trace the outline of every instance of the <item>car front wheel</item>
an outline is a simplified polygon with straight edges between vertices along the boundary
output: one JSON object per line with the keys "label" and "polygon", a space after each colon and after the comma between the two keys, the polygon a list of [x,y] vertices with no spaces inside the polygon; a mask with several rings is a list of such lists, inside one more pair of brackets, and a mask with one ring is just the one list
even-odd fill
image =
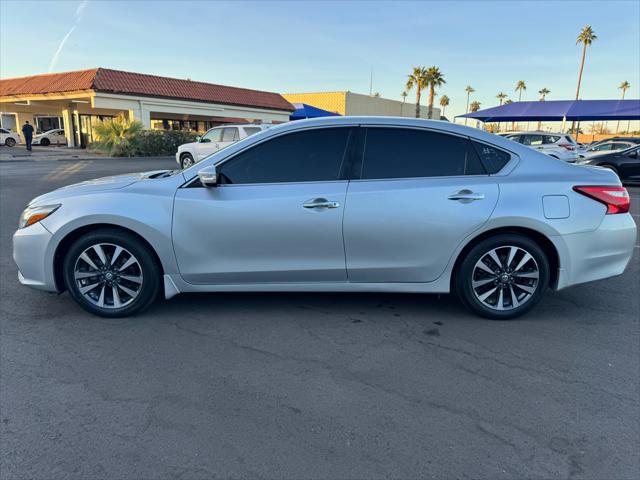
{"label": "car front wheel", "polygon": [[481,241],[468,252],[458,268],[455,280],[456,291],[464,304],[478,315],[491,319],[506,320],[517,317],[527,312],[539,302],[549,283],[549,262],[544,252],[537,243],[525,236],[517,234],[500,234]]}
{"label": "car front wheel", "polygon": [[50,140],[47,138],[42,138],[40,141],[40,145],[42,146],[46,146],[50,145]]}
{"label": "car front wheel", "polygon": [[76,240],[66,254],[63,265],[65,284],[71,295],[80,306],[91,313],[105,317],[123,317],[138,313],[149,307],[158,296],[160,289],[160,270],[154,257],[145,244],[133,235],[116,229],[102,229],[83,236]]}
{"label": "car front wheel", "polygon": [[16,143],[15,139],[11,138],[7,138],[5,141],[5,145],[8,147],[13,147],[17,144]]}
{"label": "car front wheel", "polygon": [[190,167],[195,164],[195,162],[191,154],[187,153],[186,153],[181,156],[181,163],[182,169],[186,169]]}

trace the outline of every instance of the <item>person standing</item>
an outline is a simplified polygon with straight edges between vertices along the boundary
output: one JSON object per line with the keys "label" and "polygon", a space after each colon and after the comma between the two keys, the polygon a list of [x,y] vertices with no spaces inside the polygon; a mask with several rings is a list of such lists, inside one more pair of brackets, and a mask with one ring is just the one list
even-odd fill
{"label": "person standing", "polygon": [[29,121],[25,121],[25,123],[22,128],[22,131],[25,139],[26,147],[28,151],[32,151],[33,128],[29,123]]}

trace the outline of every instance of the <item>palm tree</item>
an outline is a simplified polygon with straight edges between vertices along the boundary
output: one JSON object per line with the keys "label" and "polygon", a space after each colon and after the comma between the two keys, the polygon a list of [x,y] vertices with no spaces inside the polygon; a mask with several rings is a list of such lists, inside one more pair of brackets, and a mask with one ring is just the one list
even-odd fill
{"label": "palm tree", "polygon": [[[630,88],[630,83],[626,80],[622,82],[618,88],[622,90],[622,100],[624,100],[626,91]],[[618,133],[620,121],[618,120],[616,128],[616,133]]]}
{"label": "palm tree", "polygon": [[435,88],[440,87],[446,83],[444,76],[437,66],[432,66],[427,69],[426,73],[426,77],[427,84],[429,88],[428,109],[428,118],[432,119],[433,110],[433,106],[435,94]]}
{"label": "palm tree", "polygon": [[[538,91],[538,93],[541,95],[540,100],[541,101],[545,101],[547,93],[548,94],[552,92],[545,87]],[[538,125],[537,129],[540,130],[541,128],[541,121],[538,121]]]}
{"label": "palm tree", "polygon": [[504,105],[512,104],[513,102],[513,100],[509,99],[508,99],[504,101]]}
{"label": "palm tree", "polygon": [[515,90],[515,91],[519,93],[518,98],[519,103],[521,100],[522,92],[527,89],[526,84],[523,80],[519,80],[516,85]]}
{"label": "palm tree", "polygon": [[401,116],[403,116],[403,110],[406,99],[406,98],[408,95],[406,91],[404,91],[401,93],[402,99],[401,112]]}
{"label": "palm tree", "polygon": [[477,112],[480,108],[481,104],[479,101],[475,101],[470,104],[471,113],[472,112]]}
{"label": "palm tree", "polygon": [[93,126],[93,132],[96,138],[91,147],[106,152],[113,156],[133,156],[140,133],[144,130],[142,122],[136,120],[132,121],[127,120],[123,115],[100,122]]}
{"label": "palm tree", "polygon": [[422,90],[427,87],[427,82],[426,69],[423,67],[417,66],[419,67],[414,67],[412,73],[408,75],[408,79],[406,85],[406,89],[409,91],[416,87],[416,105],[415,114],[416,118],[420,118],[420,102]]}
{"label": "palm tree", "polygon": [[440,100],[440,105],[442,108],[441,118],[445,116],[445,108],[450,105],[450,100],[448,96],[447,95],[443,95]]}
{"label": "palm tree", "polygon": [[498,98],[500,103],[498,104],[502,105],[504,100],[509,96],[503,92],[499,92],[496,96],[496,98]]}
{"label": "palm tree", "polygon": [[[471,86],[467,86],[465,89],[466,94],[467,93],[466,112],[464,113],[469,113],[469,100],[470,94],[475,92],[475,91]],[[465,116],[465,126],[467,123],[467,119]]]}
{"label": "palm tree", "polygon": [[576,100],[579,100],[579,95],[584,66],[587,47],[590,45],[598,38],[590,25],[586,25],[581,31],[576,40],[576,45],[582,43],[583,47],[581,63],[576,94]]}

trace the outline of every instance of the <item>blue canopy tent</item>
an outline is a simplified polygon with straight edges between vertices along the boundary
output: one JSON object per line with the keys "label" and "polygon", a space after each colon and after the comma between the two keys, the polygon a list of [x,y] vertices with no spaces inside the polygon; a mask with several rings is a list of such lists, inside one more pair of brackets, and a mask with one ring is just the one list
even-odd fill
{"label": "blue canopy tent", "polygon": [[337,113],[321,109],[307,104],[301,103],[294,103],[292,104],[296,109],[290,116],[290,120],[298,120],[303,119],[324,117],[331,116],[339,116],[339,114]]}
{"label": "blue canopy tent", "polygon": [[618,120],[640,120],[640,100],[633,99],[629,100],[585,100],[563,101],[538,101],[516,102],[465,114],[457,117],[477,119],[483,122],[552,121],[580,121],[601,120],[605,121]]}

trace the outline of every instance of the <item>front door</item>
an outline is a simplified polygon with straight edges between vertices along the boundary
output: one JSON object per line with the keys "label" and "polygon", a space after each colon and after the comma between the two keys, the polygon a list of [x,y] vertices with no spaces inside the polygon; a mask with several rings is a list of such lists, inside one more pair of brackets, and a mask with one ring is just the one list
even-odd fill
{"label": "front door", "polygon": [[486,222],[497,202],[498,188],[495,180],[487,175],[471,141],[467,138],[419,129],[375,127],[366,129],[364,143],[360,179],[352,180],[348,189],[344,225],[344,234],[348,276],[350,282],[429,282],[438,278],[444,271],[456,248],[464,238]]}
{"label": "front door", "polygon": [[219,143],[222,139],[222,128],[213,128],[208,131],[200,140],[195,149],[198,157],[195,161],[199,161],[212,154],[218,151],[220,147]]}
{"label": "front door", "polygon": [[267,140],[238,154],[218,165],[219,187],[191,186],[179,189],[175,198],[172,235],[180,272],[185,281],[196,284],[225,284],[346,282],[346,270],[342,226],[347,187],[343,172],[351,129],[346,127],[289,133]]}

